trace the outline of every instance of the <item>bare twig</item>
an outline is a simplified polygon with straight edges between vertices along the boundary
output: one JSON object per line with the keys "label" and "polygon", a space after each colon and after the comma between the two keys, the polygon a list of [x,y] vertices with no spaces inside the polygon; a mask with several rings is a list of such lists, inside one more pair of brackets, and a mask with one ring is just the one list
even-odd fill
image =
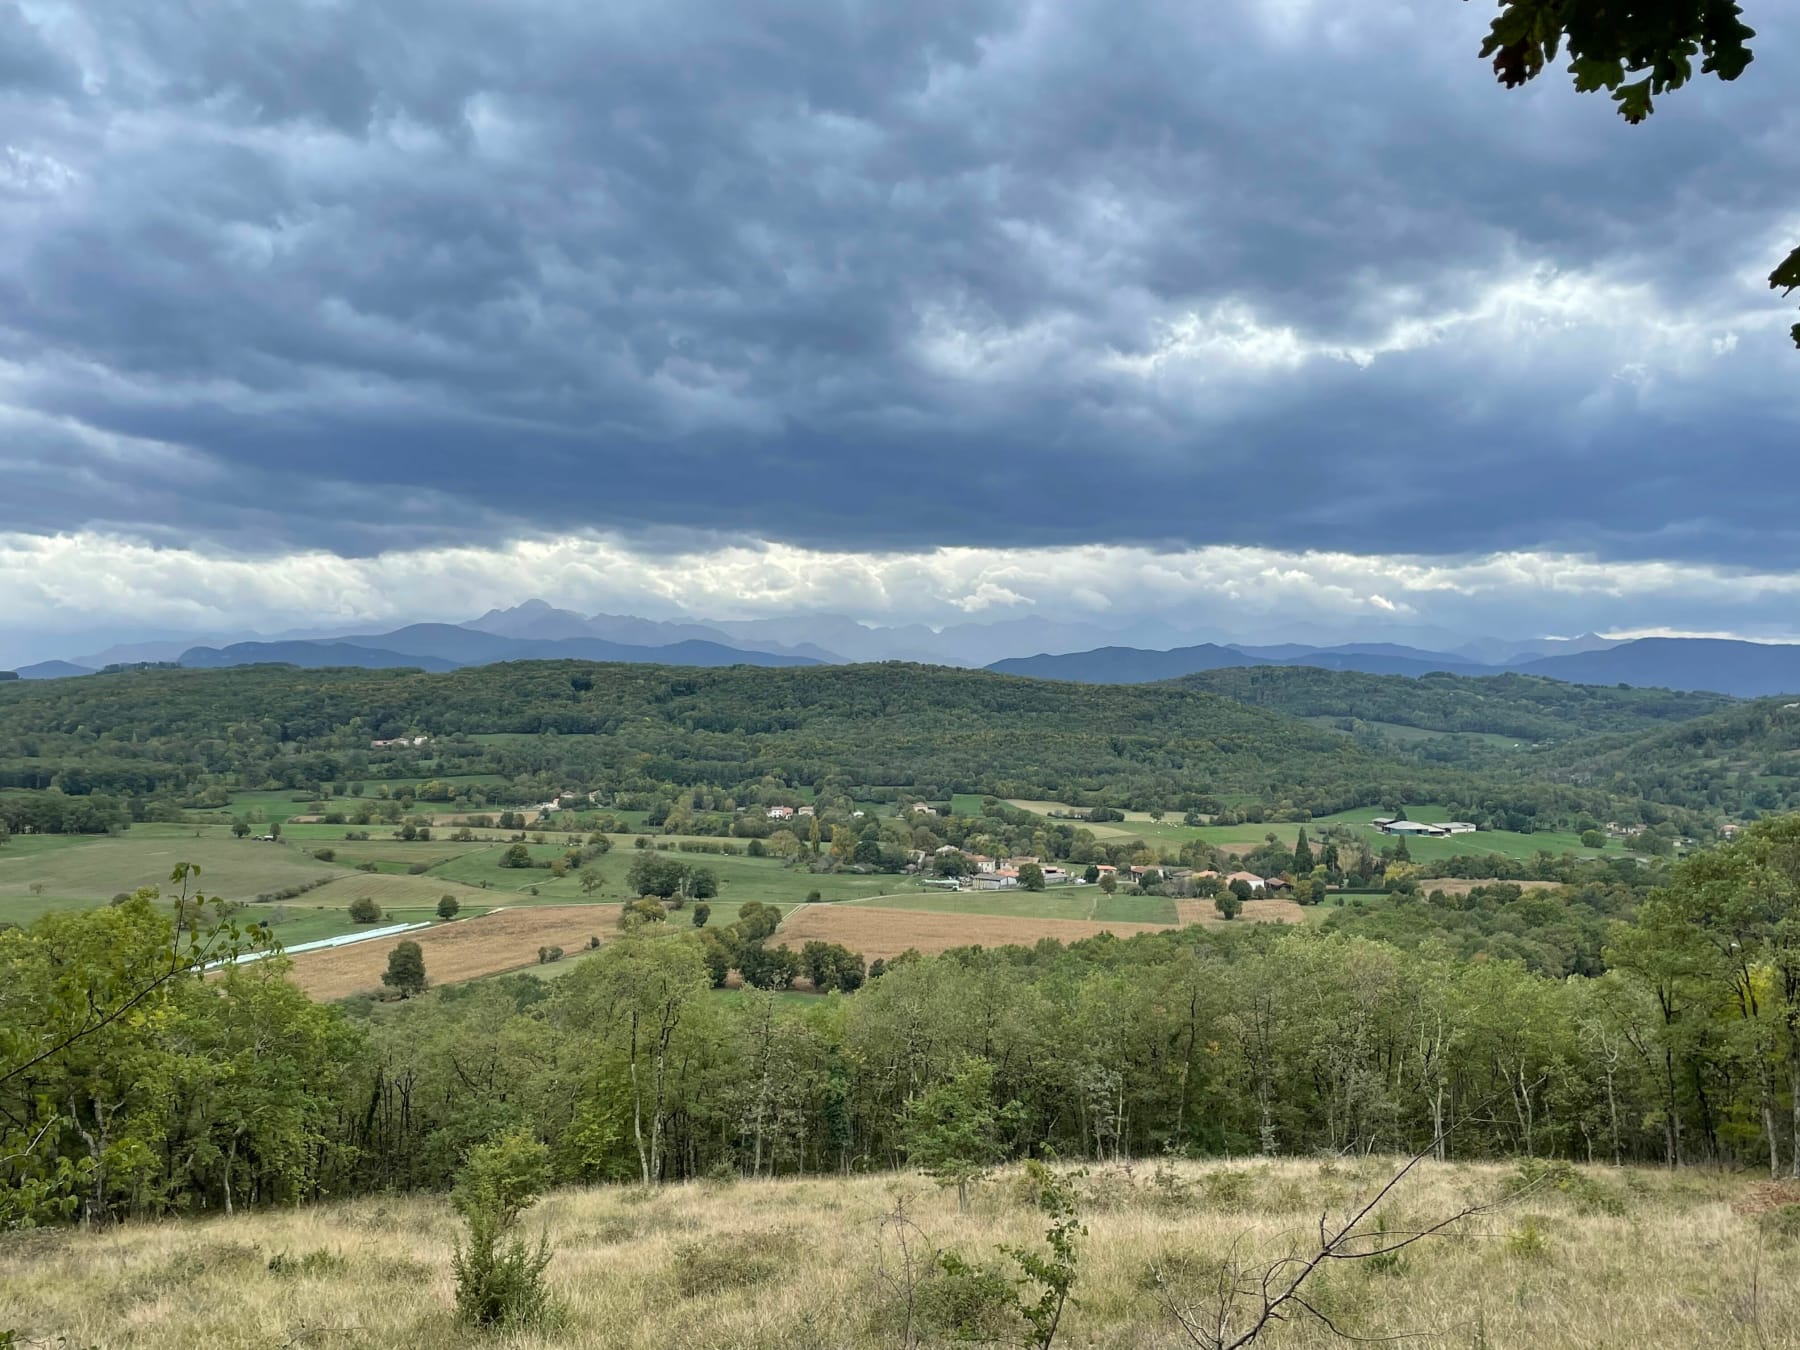
{"label": "bare twig", "polygon": [[[1352,1342],[1389,1343],[1434,1334],[1427,1331],[1363,1337],[1345,1331],[1302,1293],[1307,1280],[1328,1262],[1361,1260],[1390,1255],[1425,1239],[1440,1235],[1466,1220],[1516,1200],[1534,1188],[1530,1185],[1494,1201],[1467,1205],[1442,1220],[1422,1228],[1400,1232],[1367,1226],[1373,1215],[1423,1160],[1432,1157],[1449,1132],[1448,1128],[1395,1171],[1380,1188],[1341,1222],[1334,1224],[1325,1212],[1319,1216],[1316,1241],[1309,1253],[1284,1255],[1259,1270],[1239,1262],[1236,1253],[1244,1235],[1234,1239],[1228,1259],[1221,1265],[1203,1315],[1180,1305],[1160,1271],[1155,1276],[1165,1305],[1190,1343],[1202,1350],[1243,1350],[1255,1343],[1275,1325],[1297,1314],[1316,1320],[1336,1337]],[[1239,1308],[1248,1301],[1251,1310],[1247,1324],[1240,1321]]]}

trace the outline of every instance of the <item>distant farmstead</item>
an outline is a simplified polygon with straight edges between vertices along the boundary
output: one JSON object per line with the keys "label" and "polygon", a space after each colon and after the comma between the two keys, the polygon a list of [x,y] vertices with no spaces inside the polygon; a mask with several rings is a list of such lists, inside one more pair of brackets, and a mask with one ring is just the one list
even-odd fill
{"label": "distant farmstead", "polygon": [[1400,819],[1379,818],[1370,822],[1377,831],[1388,835],[1418,837],[1446,837],[1454,834],[1473,833],[1479,829],[1474,823],[1460,821],[1431,823]]}

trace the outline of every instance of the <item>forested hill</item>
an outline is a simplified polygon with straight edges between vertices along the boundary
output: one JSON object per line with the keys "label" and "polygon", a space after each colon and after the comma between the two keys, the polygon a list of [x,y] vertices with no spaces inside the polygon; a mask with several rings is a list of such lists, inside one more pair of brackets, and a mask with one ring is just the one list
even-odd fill
{"label": "forested hill", "polygon": [[1413,678],[1301,667],[1262,666],[1214,670],[1187,676],[1178,682],[1184,688],[1227,696],[1250,705],[1299,717],[1346,717],[1450,733],[1491,733],[1533,741],[1561,741],[1592,734],[1653,732],[1736,706],[1733,698],[1713,693],[1675,693],[1667,690],[1578,685],[1515,672],[1479,678],[1442,673]]}
{"label": "forested hill", "polygon": [[1650,735],[1563,749],[1553,757],[1570,781],[1686,807],[1732,814],[1762,814],[1800,809],[1800,704],[1787,697],[1735,704],[1711,715]]}
{"label": "forested hill", "polygon": [[[0,687],[0,785],[141,794],[182,789],[221,773],[241,782],[301,785],[351,776],[408,777],[478,773],[560,772],[585,786],[629,790],[661,784],[731,788],[763,781],[900,787],[939,800],[954,791],[1176,806],[1212,793],[1243,793],[1316,811],[1429,794],[1440,785],[1428,770],[1383,759],[1339,733],[1220,696],[1175,686],[1087,686],[896,663],[842,667],[694,669],[533,661],[431,674],[408,670],[143,669],[55,682],[16,682]],[[372,749],[370,742],[404,734],[429,735],[430,745],[404,754]]]}

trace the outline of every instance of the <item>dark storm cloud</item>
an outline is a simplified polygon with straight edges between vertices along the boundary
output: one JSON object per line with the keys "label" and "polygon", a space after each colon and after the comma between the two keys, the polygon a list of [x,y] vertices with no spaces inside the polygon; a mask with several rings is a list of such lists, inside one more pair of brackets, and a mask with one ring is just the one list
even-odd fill
{"label": "dark storm cloud", "polygon": [[1800,149],[1787,92],[1796,44],[1770,29],[1737,87],[1688,90],[1636,131],[1556,80],[1522,95],[1496,90],[1474,57],[1483,14],[1437,3],[1100,4],[436,3],[11,5],[0,6],[0,404],[19,413],[0,456],[32,490],[0,498],[0,530],[109,526],[265,547],[315,543],[347,552],[589,527],[718,529],[835,548],[1040,544],[1114,538],[1432,553],[1541,546],[1634,555],[1798,564],[1793,368],[1753,269],[1774,259]]}

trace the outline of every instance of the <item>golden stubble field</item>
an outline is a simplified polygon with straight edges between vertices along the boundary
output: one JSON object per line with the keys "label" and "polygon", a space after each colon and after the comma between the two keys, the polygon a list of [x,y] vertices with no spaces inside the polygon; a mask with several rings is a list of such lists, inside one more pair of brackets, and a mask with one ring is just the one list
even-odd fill
{"label": "golden stubble field", "polygon": [[301,953],[292,957],[291,978],[315,1000],[328,1001],[368,991],[379,991],[390,952],[399,941],[414,940],[420,945],[432,984],[450,983],[535,965],[539,947],[562,946],[572,959],[585,949],[589,936],[597,936],[604,942],[617,934],[620,907],[614,903],[568,906],[522,906],[399,935],[336,948]]}
{"label": "golden stubble field", "polygon": [[[1005,1268],[997,1243],[1042,1248],[1043,1221],[1014,1171],[977,1190],[968,1214],[958,1214],[954,1195],[912,1175],[562,1190],[527,1212],[526,1233],[546,1232],[557,1249],[547,1277],[563,1315],[543,1331],[482,1338],[453,1324],[450,1249],[459,1227],[444,1198],[395,1196],[301,1209],[0,1237],[0,1329],[16,1329],[22,1344],[169,1350],[325,1346],[389,1350],[481,1344],[578,1350],[667,1350],[672,1347],[808,1350],[903,1346],[899,1249],[881,1219],[905,1199],[915,1258],[944,1248]],[[1745,1177],[1591,1168],[1584,1189],[1609,1197],[1604,1208],[1550,1186],[1406,1250],[1395,1263],[1333,1262],[1310,1287],[1312,1300],[1347,1333],[1419,1346],[1519,1350],[1658,1347],[1770,1348],[1800,1344],[1800,1242],[1734,1205],[1755,1192]],[[1055,1344],[1092,1350],[1168,1350],[1189,1344],[1165,1302],[1198,1306],[1226,1260],[1256,1267],[1303,1250],[1323,1208],[1337,1212],[1380,1185],[1393,1164],[1369,1158],[1097,1167],[1077,1182],[1086,1226],[1074,1296]],[[1419,1227],[1517,1185],[1514,1167],[1426,1164],[1383,1211],[1390,1232]],[[917,1345],[948,1344],[944,1288],[915,1287]],[[1345,1346],[1320,1324],[1298,1317],[1258,1343],[1284,1350]]]}

